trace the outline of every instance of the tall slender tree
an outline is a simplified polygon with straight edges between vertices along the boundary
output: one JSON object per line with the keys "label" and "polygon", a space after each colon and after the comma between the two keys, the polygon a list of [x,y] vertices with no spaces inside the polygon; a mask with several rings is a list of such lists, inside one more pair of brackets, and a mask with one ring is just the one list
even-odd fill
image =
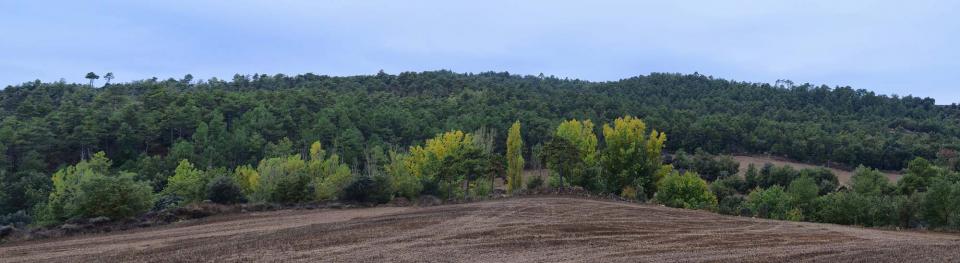
{"label": "tall slender tree", "polygon": [[524,165],[524,160],[522,156],[522,140],[520,132],[520,122],[516,121],[509,130],[507,141],[506,157],[507,161],[507,176],[508,180],[507,184],[509,192],[513,192],[518,189],[522,188],[522,173]]}

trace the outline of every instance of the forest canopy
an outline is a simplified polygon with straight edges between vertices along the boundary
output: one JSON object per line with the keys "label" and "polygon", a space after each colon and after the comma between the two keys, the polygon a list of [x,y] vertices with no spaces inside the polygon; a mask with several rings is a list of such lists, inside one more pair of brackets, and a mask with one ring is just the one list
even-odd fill
{"label": "forest canopy", "polygon": [[[90,84],[29,82],[0,90],[0,214],[29,209],[58,191],[50,181],[50,175],[66,166],[107,157],[115,170],[135,171],[137,175],[110,175],[103,178],[149,182],[154,191],[163,190],[170,175],[183,174],[179,179],[192,180],[182,160],[202,170],[244,171],[251,176],[263,160],[289,166],[287,157],[298,154],[304,159],[324,149],[337,158],[329,165],[366,171],[373,153],[388,161],[387,150],[417,145],[448,130],[490,130],[493,152],[507,152],[507,130],[518,120],[523,123],[521,159],[533,160],[532,145],[547,145],[554,136],[576,138],[590,128],[604,143],[609,133],[590,123],[573,123],[559,132],[556,124],[573,119],[612,124],[621,116],[635,116],[671,137],[662,145],[665,151],[700,148],[708,152],[770,154],[810,163],[900,170],[916,157],[932,159],[960,148],[960,109],[957,105],[939,106],[930,98],[887,96],[860,89],[779,82],[775,84],[737,82],[705,76],[657,73],[609,82],[597,82],[491,72],[477,74],[434,71],[340,77],[306,74],[294,76],[257,74],[236,76],[231,80],[195,80],[189,74],[180,79],[150,79],[95,87],[93,78]],[[618,165],[615,160],[602,160],[590,152],[580,152],[585,163],[601,162],[608,166]],[[574,147],[598,143],[596,138],[572,141]],[[569,167],[575,183],[578,167]],[[251,185],[241,185],[240,190],[251,192]],[[642,182],[640,186],[653,187],[653,182]],[[310,148],[317,143],[327,149]],[[653,166],[635,168],[652,171]],[[262,170],[258,176],[271,177]]]}

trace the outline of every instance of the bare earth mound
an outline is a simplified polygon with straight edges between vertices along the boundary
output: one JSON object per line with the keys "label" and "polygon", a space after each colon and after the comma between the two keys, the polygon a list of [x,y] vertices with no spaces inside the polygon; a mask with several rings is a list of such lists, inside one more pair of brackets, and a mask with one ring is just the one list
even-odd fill
{"label": "bare earth mound", "polygon": [[41,262],[108,262],[125,261],[148,262],[321,261],[381,262],[385,261],[522,262],[586,261],[591,262],[684,261],[796,261],[933,262],[960,261],[960,236],[947,234],[887,231],[823,224],[787,222],[727,216],[699,211],[561,197],[530,197],[421,208],[399,208],[391,207],[345,210],[267,212],[217,218],[210,220],[129,232],[0,245],[0,262],[32,261]]}

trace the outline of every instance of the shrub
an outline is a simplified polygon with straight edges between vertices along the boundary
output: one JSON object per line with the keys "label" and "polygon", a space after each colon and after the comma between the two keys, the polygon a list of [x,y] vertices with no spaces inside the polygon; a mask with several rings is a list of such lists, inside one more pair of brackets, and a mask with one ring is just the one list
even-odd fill
{"label": "shrub", "polygon": [[134,180],[135,174],[130,173],[109,174],[110,161],[103,152],[99,152],[89,160],[82,161],[76,165],[67,167],[58,171],[51,179],[54,187],[46,202],[38,205],[35,209],[37,223],[41,225],[50,225],[58,223],[69,218],[106,216],[115,219],[126,218],[148,210],[153,202],[153,193],[151,187],[148,183]]}
{"label": "shrub", "polygon": [[[805,213],[812,213],[812,204],[818,196],[820,188],[818,187],[813,178],[806,176],[801,176],[790,183],[786,190],[787,193],[790,198],[791,207]],[[801,219],[797,219],[796,221]]]}
{"label": "shrub", "polygon": [[816,203],[816,211],[814,217],[815,221],[830,223],[869,226],[874,226],[895,225],[899,219],[896,202],[892,196],[884,196],[868,195],[855,192],[842,191],[833,193],[817,198]]}
{"label": "shrub", "polygon": [[389,188],[389,182],[387,177],[382,175],[376,175],[372,176],[368,175],[358,176],[343,190],[341,198],[342,200],[353,201],[364,203],[385,203],[391,200],[391,192]]}
{"label": "shrub", "polygon": [[689,172],[682,174],[675,172],[668,175],[661,180],[654,198],[660,203],[668,206],[695,209],[714,209],[717,205],[717,198],[709,189],[706,182],[695,173]]}
{"label": "shrub", "polygon": [[685,171],[689,170],[698,173],[704,179],[710,182],[733,175],[737,174],[739,170],[739,163],[730,156],[723,155],[723,156],[714,155],[699,148],[697,148],[692,156],[681,150],[677,152],[674,163],[677,169]]}
{"label": "shrub", "polygon": [[824,195],[835,191],[839,185],[838,179],[834,173],[828,169],[820,167],[821,168],[805,168],[800,171],[800,177],[806,176],[811,177],[819,188],[818,195]]}
{"label": "shrub", "polygon": [[921,214],[932,226],[939,227],[949,227],[960,228],[960,183],[954,183],[941,179],[934,179],[934,183],[930,185],[924,199],[921,204],[922,208]]}
{"label": "shrub", "polygon": [[473,182],[474,186],[472,187],[473,195],[473,196],[480,197],[485,197],[489,196],[492,191],[493,187],[493,182],[489,180],[479,180]]}
{"label": "shrub", "polygon": [[859,166],[854,172],[850,182],[852,190],[860,194],[869,195],[880,195],[893,192],[893,188],[886,176],[874,169],[867,168],[863,166]]}
{"label": "shrub", "polygon": [[529,190],[534,190],[540,188],[544,185],[544,180],[542,177],[538,176],[533,176],[533,178],[528,181],[525,187]]}
{"label": "shrub", "polygon": [[[724,198],[719,201],[718,208],[718,212],[722,214],[733,215],[742,215],[745,199],[741,196],[729,196]],[[749,214],[749,210],[747,210],[747,214]]]}
{"label": "shrub", "polygon": [[753,214],[759,217],[776,219],[785,220],[790,209],[790,199],[782,186],[775,185],[766,189],[758,188],[752,191],[747,197],[746,206],[751,212]]}
{"label": "shrub", "polygon": [[420,179],[421,189],[420,195],[439,196],[440,192],[440,185],[438,181],[425,177]]}
{"label": "shrub", "polygon": [[718,200],[722,202],[726,197],[735,195],[739,193],[741,188],[745,186],[745,182],[741,178],[734,176],[727,177],[717,180],[710,184],[710,190],[716,195]]}
{"label": "shrub", "polygon": [[234,180],[241,190],[245,195],[252,195],[258,190],[260,182],[260,176],[257,170],[249,165],[243,165],[235,168],[233,176],[234,176]]}
{"label": "shrub", "polygon": [[282,176],[276,179],[275,187],[269,196],[268,201],[286,204],[290,204],[303,202],[311,200],[313,196],[313,190],[309,177],[302,173],[295,173]]}
{"label": "shrub", "polygon": [[166,187],[163,192],[164,195],[171,195],[181,197],[186,202],[193,202],[202,201],[206,196],[206,187],[207,183],[205,178],[203,172],[197,169],[187,160],[181,160],[175,171],[174,175],[168,179]]}
{"label": "shrub", "polygon": [[19,211],[5,215],[0,215],[0,226],[11,225],[21,227],[30,224],[32,221],[32,217],[23,210],[19,210]]}
{"label": "shrub", "polygon": [[386,174],[390,176],[391,182],[397,196],[402,196],[412,200],[417,197],[422,189],[421,181],[406,167],[405,162],[406,158],[408,158],[408,154],[391,151],[389,154],[390,161],[384,168]]}
{"label": "shrub", "polygon": [[71,213],[75,216],[87,218],[104,216],[113,219],[121,219],[131,217],[147,211],[152,206],[154,198],[151,186],[145,182],[135,181],[133,173],[122,173],[117,176],[92,176],[82,181],[79,187],[80,191],[76,198],[76,210]]}
{"label": "shrub", "polygon": [[229,204],[244,203],[247,201],[242,190],[232,178],[221,176],[211,181],[207,187],[207,199],[215,203],[222,204]]}

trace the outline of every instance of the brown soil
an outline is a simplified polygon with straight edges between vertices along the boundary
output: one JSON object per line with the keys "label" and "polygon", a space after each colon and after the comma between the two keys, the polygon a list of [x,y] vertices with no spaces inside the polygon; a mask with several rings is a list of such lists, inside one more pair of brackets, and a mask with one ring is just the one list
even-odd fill
{"label": "brown soil", "polygon": [[290,261],[405,262],[439,261],[444,262],[544,262],[573,261],[577,262],[698,261],[750,262],[789,261],[937,262],[960,261],[960,236],[950,234],[889,231],[823,224],[777,221],[718,215],[709,212],[563,197],[527,197],[431,207],[389,207],[343,210],[291,210],[216,217],[190,223],[126,232],[24,242],[0,246],[0,262],[183,262]]}
{"label": "brown soil", "polygon": [[[749,164],[754,164],[758,169],[762,168],[765,163],[770,163],[778,166],[789,165],[796,169],[811,168],[818,168],[822,166],[796,162],[774,158],[758,156],[733,156],[734,159],[740,163],[739,168],[740,174],[742,174],[746,171]],[[839,182],[843,185],[849,185],[849,182],[852,175],[852,171],[844,170],[833,168],[827,168],[837,175]],[[895,172],[884,171],[884,173],[891,182],[896,182],[902,175]]]}

